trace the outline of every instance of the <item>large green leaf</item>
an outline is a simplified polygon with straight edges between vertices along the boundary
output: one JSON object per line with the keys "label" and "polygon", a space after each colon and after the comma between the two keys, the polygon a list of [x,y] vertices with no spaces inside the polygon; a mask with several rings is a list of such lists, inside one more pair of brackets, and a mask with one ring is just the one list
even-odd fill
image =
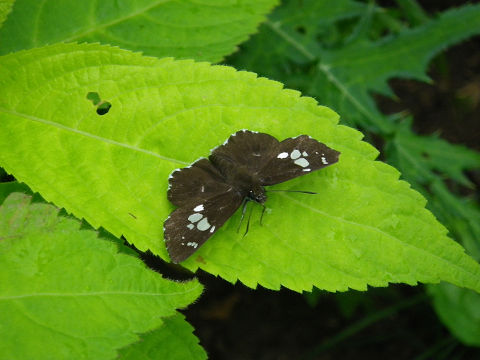
{"label": "large green leaf", "polygon": [[159,57],[172,56],[179,58],[193,58],[199,60],[218,61],[235,50],[236,45],[247,39],[248,35],[254,32],[266,13],[276,4],[278,0],[244,0],[240,1],[206,0],[199,2],[183,0],[178,1],[168,0],[103,1],[51,0],[40,1],[35,0],[18,0],[0,32],[0,54],[41,46],[58,42],[98,42],[115,45],[128,49]]}
{"label": "large green leaf", "polygon": [[[462,248],[446,236],[446,230],[425,208],[425,199],[398,178],[399,172],[384,163],[374,161],[378,151],[361,140],[361,134],[350,128],[337,125],[338,117],[333,111],[317,105],[313,99],[300,97],[298,92],[283,89],[281,84],[227,67],[167,59],[160,60],[105,46],[68,44],[26,51],[0,58],[0,113],[0,165],[47,199],[86,220],[95,227],[102,226],[117,236],[123,235],[140,250],[150,250],[164,259],[168,259],[163,241],[162,224],[173,208],[166,198],[168,176],[172,170],[190,163],[224,141],[231,134],[241,128],[267,132],[280,139],[306,133],[343,153],[338,163],[322,171],[298,178],[277,187],[318,191],[318,196],[275,193],[270,195],[262,227],[258,222],[259,211],[253,215],[249,234],[243,238],[236,230],[239,218],[238,213],[184,265],[193,270],[199,267],[233,282],[239,279],[252,288],[259,284],[274,289],[284,286],[299,291],[316,287],[332,291],[351,288],[365,290],[367,285],[385,286],[390,282],[416,283],[446,281],[480,291],[480,266],[465,254]],[[99,116],[86,96],[93,91],[113,105],[107,115]]]}
{"label": "large green leaf", "polygon": [[[196,281],[180,283],[164,279],[157,273],[150,270],[137,258],[119,253],[113,242],[97,238],[96,233],[90,230],[80,230],[80,223],[76,220],[58,215],[58,209],[48,204],[36,203],[30,204],[30,195],[15,193],[8,197],[0,208],[0,311],[2,315],[0,325],[0,354],[6,359],[115,359],[116,350],[138,340],[138,333],[149,331],[162,325],[162,318],[175,314],[175,308],[184,307],[198,297],[202,289],[201,285]],[[167,343],[170,337],[167,333],[164,339]]]}
{"label": "large green leaf", "polygon": [[120,357],[122,360],[155,359],[182,360],[186,359],[191,360],[197,360],[206,359],[207,355],[203,348],[198,344],[198,340],[192,333],[193,327],[185,321],[185,317],[178,312],[176,315],[165,319],[161,328],[142,336],[140,341],[120,351]]}

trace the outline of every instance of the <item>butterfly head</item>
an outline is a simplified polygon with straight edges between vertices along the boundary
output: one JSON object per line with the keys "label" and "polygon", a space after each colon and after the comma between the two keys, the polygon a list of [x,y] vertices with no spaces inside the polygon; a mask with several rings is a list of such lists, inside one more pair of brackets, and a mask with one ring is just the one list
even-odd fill
{"label": "butterfly head", "polygon": [[263,205],[267,199],[266,193],[264,188],[260,184],[256,184],[251,187],[251,188],[248,193],[248,198],[257,202]]}

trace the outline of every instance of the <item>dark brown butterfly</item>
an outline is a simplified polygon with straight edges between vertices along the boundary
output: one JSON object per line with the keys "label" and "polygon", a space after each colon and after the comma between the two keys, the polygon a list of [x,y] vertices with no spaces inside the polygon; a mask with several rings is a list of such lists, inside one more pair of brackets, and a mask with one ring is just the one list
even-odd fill
{"label": "dark brown butterfly", "polygon": [[306,135],[301,135],[294,138],[288,138],[281,142],[270,135],[246,130],[235,132],[223,145],[213,149],[208,159],[203,158],[184,168],[175,170],[169,177],[168,199],[177,207],[164,222],[164,234],[168,253],[174,263],[181,262],[190,256],[228,220],[241,205],[244,200],[253,200],[263,205],[267,198],[264,186],[277,184],[323,168],[337,162],[340,153]]}

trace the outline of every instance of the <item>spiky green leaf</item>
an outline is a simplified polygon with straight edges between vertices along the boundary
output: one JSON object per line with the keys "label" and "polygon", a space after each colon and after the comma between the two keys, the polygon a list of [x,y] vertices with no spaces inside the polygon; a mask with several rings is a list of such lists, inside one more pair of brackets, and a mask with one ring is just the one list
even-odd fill
{"label": "spiky green leaf", "polygon": [[[462,248],[446,236],[446,231],[425,208],[425,199],[398,178],[400,174],[394,168],[374,160],[378,153],[373,147],[361,141],[361,134],[350,128],[337,125],[338,117],[333,111],[319,105],[311,98],[300,97],[298,92],[283,89],[281,84],[227,67],[189,61],[160,60],[105,46],[68,44],[26,51],[0,58],[0,70],[4,75],[0,80],[0,165],[47,199],[86,220],[95,227],[102,226],[117,236],[123,235],[140,250],[149,250],[167,260],[161,225],[173,208],[166,198],[168,176],[172,170],[190,163],[224,141],[232,133],[243,128],[267,132],[280,139],[306,133],[341,152],[340,162],[326,169],[285,183],[280,188],[304,189],[320,192],[318,196],[274,193],[270,196],[262,226],[253,218],[249,233],[244,238],[236,232],[239,219],[238,213],[184,265],[193,270],[199,267],[233,282],[240,280],[252,288],[258,284],[277,290],[281,285],[299,291],[315,287],[332,291],[351,288],[365,290],[367,285],[385,286],[390,282],[410,283],[447,281],[480,291],[480,266],[465,254]],[[100,117],[86,95],[93,91],[113,105],[108,113]]]}
{"label": "spiky green leaf", "polygon": [[175,309],[189,304],[201,294],[202,286],[196,281],[179,283],[164,279],[157,273],[150,270],[139,260],[134,257],[119,253],[116,245],[112,242],[98,238],[96,233],[90,230],[80,230],[80,223],[76,220],[58,215],[58,209],[50,205],[41,203],[30,203],[30,195],[15,193],[8,197],[0,208],[0,311],[2,318],[0,325],[0,353],[4,359],[114,359],[118,349],[138,340],[138,334],[152,330],[162,325],[162,318],[175,314]]}
{"label": "spiky green leaf", "polygon": [[37,0],[17,0],[12,11],[0,32],[0,54],[41,46],[58,42],[101,42],[159,57],[172,56],[178,58],[193,58],[199,60],[218,61],[235,50],[236,45],[246,40],[249,35],[254,32],[266,13],[276,4],[278,0],[244,0],[240,1],[208,0],[199,2],[189,1],[163,1],[151,0],[117,1]]}
{"label": "spiky green leaf", "polygon": [[119,358],[123,360],[153,359],[185,360],[183,359],[196,360],[207,359],[207,355],[203,348],[198,343],[198,339],[192,334],[193,328],[185,319],[184,315],[177,313],[176,315],[164,319],[162,327],[154,331],[147,334],[143,334],[140,341],[126,348],[121,350]]}
{"label": "spiky green leaf", "polygon": [[[402,77],[427,80],[426,67],[431,58],[447,47],[480,32],[480,5],[468,5],[441,13],[438,17],[411,29],[405,29],[396,35],[373,41],[364,36],[349,42],[347,36],[338,37],[335,45],[327,46],[329,41],[315,35],[315,31],[321,31],[325,23],[319,20],[316,28],[305,27],[304,22],[309,20],[307,16],[293,18],[280,7],[273,13],[255,36],[244,46],[246,51],[231,59],[230,63],[239,68],[245,68],[281,81],[321,100],[321,104],[326,104],[343,114],[349,114],[342,120],[348,124],[358,125],[385,133],[391,133],[395,127],[378,110],[371,96],[371,91],[392,95],[387,80],[393,77]],[[321,4],[329,5],[329,1],[307,1],[304,5],[310,7],[302,13],[314,13]],[[360,11],[352,11],[355,3],[344,2],[344,16],[361,15]],[[299,63],[307,63],[305,71],[309,74],[303,79],[298,77]],[[298,7],[298,1],[289,0],[287,6]],[[330,28],[334,28],[334,22],[340,18],[339,14],[330,21]],[[298,31],[299,26],[310,30],[301,35]],[[264,48],[271,49],[268,56],[262,56]],[[368,8],[362,16],[368,17]],[[297,64],[287,61],[294,59]],[[296,60],[301,57],[303,61]]]}
{"label": "spiky green leaf", "polygon": [[405,178],[412,181],[417,181],[423,184],[428,184],[435,181],[438,173],[448,177],[462,185],[471,187],[473,185],[464,174],[464,171],[480,168],[480,154],[461,145],[457,145],[451,144],[437,136],[422,136],[416,135],[407,125],[398,128],[393,139],[389,142],[386,151],[390,163],[403,170]]}

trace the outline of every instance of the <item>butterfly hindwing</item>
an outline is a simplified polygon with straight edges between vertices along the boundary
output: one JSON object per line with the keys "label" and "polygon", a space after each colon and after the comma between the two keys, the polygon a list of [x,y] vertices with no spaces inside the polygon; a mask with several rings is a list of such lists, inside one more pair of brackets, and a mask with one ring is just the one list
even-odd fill
{"label": "butterfly hindwing", "polygon": [[241,194],[230,188],[230,189],[214,196],[209,199],[195,199],[174,210],[164,223],[164,236],[168,252],[173,262],[177,263],[182,261],[189,257],[229,219],[241,205],[243,198]]}
{"label": "butterfly hindwing", "polygon": [[218,170],[205,158],[198,160],[188,167],[176,170],[170,175],[169,182],[169,188],[167,192],[167,196],[170,202],[177,206],[182,206],[191,202],[196,199],[200,200],[210,198],[218,194],[228,191],[231,187],[224,183]]}
{"label": "butterfly hindwing", "polygon": [[340,153],[306,135],[302,135],[294,138],[288,138],[278,144],[268,162],[260,171],[258,175],[263,186],[271,185],[280,183],[309,173],[320,169],[337,162]]}
{"label": "butterfly hindwing", "polygon": [[257,173],[270,160],[272,151],[278,146],[279,142],[276,138],[268,134],[255,132],[247,130],[241,130],[230,136],[228,140],[222,145],[214,149],[209,158],[214,165],[228,172],[233,171],[240,166],[246,168],[251,173]]}

